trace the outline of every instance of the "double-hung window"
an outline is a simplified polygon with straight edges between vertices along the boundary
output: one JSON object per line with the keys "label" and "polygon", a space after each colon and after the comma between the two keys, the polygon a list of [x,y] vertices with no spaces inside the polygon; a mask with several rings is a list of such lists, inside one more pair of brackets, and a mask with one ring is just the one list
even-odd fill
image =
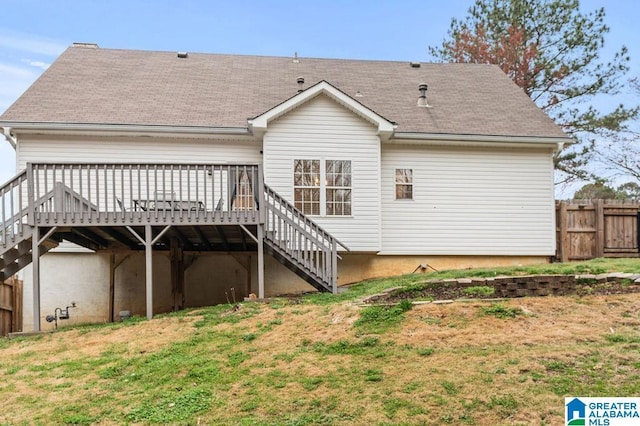
{"label": "double-hung window", "polygon": [[294,159],[294,205],[305,214],[325,216],[352,216],[352,173],[350,160],[327,160],[305,159]]}
{"label": "double-hung window", "polygon": [[347,160],[326,160],[325,164],[326,166],[325,177],[326,189],[326,215],[347,216],[351,216],[351,161]]}
{"label": "double-hung window", "polygon": [[294,206],[305,214],[314,215],[320,215],[320,160],[304,160],[294,160]]}
{"label": "double-hung window", "polygon": [[406,199],[411,200],[413,199],[413,174],[412,169],[395,169],[395,196],[396,200]]}

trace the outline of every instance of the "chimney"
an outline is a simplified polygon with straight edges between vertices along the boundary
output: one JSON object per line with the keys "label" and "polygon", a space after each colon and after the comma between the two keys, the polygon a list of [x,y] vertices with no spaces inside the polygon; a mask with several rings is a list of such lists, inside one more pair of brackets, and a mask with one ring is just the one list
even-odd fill
{"label": "chimney", "polygon": [[420,95],[417,102],[417,106],[420,107],[431,108],[431,105],[429,105],[427,99],[426,94],[428,87],[429,86],[425,83],[421,83],[418,87],[420,94]]}

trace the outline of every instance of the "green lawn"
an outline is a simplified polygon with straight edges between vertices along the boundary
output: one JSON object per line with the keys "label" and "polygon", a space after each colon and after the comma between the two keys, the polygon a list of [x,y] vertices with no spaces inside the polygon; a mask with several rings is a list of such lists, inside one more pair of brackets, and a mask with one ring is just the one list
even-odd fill
{"label": "green lawn", "polygon": [[388,287],[413,284],[428,277],[478,276],[482,274],[587,273],[640,270],[640,260],[597,260],[576,264],[490,270],[475,270],[390,278],[357,284],[341,296],[309,295],[297,300],[281,299],[268,304],[244,303],[236,310],[228,305],[188,310],[147,320],[136,318],[124,323],[64,328],[54,333],[1,341],[0,424],[163,424],[274,425],[357,424],[388,425],[406,424],[547,425],[564,424],[564,396],[634,396],[640,394],[640,295],[530,298],[515,299],[498,303],[480,302],[412,306],[406,302],[393,307],[358,307],[353,301]]}

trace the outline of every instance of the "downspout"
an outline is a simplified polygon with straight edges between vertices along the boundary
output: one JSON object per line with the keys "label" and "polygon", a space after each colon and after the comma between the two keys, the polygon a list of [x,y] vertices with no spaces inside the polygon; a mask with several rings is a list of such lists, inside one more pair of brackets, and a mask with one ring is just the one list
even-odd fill
{"label": "downspout", "polygon": [[12,131],[11,127],[4,127],[3,130],[3,134],[7,141],[10,143],[14,150],[16,150],[17,146],[17,140],[16,136],[12,133]]}

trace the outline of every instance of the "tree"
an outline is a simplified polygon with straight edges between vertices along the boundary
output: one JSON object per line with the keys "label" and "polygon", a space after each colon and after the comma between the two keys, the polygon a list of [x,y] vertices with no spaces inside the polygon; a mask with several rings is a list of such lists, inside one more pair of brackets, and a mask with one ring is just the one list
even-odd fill
{"label": "tree", "polygon": [[[619,175],[623,175],[634,178],[640,184],[640,123],[636,122],[630,128],[625,131],[612,134],[608,139],[606,143],[601,144],[598,150],[599,160],[607,169]],[[637,78],[630,81],[630,86],[639,99],[640,97],[640,82]]]}
{"label": "tree", "polygon": [[607,185],[605,181],[599,180],[594,183],[590,183],[585,185],[574,193],[573,199],[607,199],[630,200],[640,200],[640,185],[634,182],[627,182],[619,186],[615,189],[612,187]]}
{"label": "tree", "polygon": [[607,133],[625,130],[629,120],[637,116],[639,109],[619,105],[612,111],[600,112],[589,102],[599,95],[614,95],[623,87],[622,77],[628,72],[630,59],[624,45],[609,62],[601,62],[599,56],[609,29],[604,23],[605,13],[603,8],[587,14],[580,13],[578,0],[476,0],[464,21],[452,20],[448,35],[440,46],[433,46],[428,49],[435,59],[450,62],[481,63],[497,64],[541,108],[577,142],[556,155],[555,165],[559,175],[558,183],[593,177],[586,166],[592,155],[595,138]]}
{"label": "tree", "polygon": [[618,186],[617,190],[621,198],[631,200],[640,201],[640,185],[635,182],[628,182]]}
{"label": "tree", "polygon": [[595,183],[590,183],[583,186],[583,187],[576,191],[573,198],[576,199],[618,199],[619,195],[617,191],[613,188],[607,185],[603,181],[599,181]]}

